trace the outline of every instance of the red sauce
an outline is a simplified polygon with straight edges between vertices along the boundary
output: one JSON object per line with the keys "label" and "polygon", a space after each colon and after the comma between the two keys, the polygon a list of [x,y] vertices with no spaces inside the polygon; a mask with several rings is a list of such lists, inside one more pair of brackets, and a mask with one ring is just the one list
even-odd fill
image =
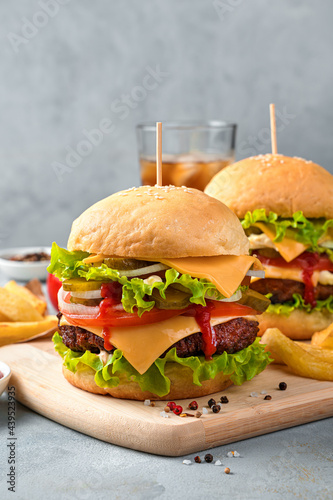
{"label": "red sauce", "polygon": [[113,345],[110,343],[111,333],[110,328],[108,327],[103,327],[102,333],[104,341],[104,347],[107,351],[111,351],[113,349]]}
{"label": "red sauce", "polygon": [[103,317],[107,316],[109,309],[116,304],[120,304],[122,295],[122,285],[117,282],[112,282],[110,283],[102,284],[101,289],[101,295],[104,300],[102,300],[99,306],[99,312],[98,316]]}
{"label": "red sauce", "polygon": [[[99,308],[100,308],[99,316],[104,317],[107,313],[109,308],[115,304],[121,303],[122,291],[122,285],[117,282],[108,283],[102,284],[101,289],[101,296],[105,299],[101,301]],[[111,332],[110,327],[103,327],[102,333],[104,341],[104,346],[106,350],[110,351],[114,348],[110,341],[111,336]]]}
{"label": "red sauce", "polygon": [[305,287],[304,296],[303,294],[304,301],[314,307],[316,306],[315,293],[315,288],[312,281],[312,276],[314,271],[318,271],[327,270],[333,273],[333,264],[327,255],[321,255],[317,253],[305,252],[288,263],[282,257],[270,258],[258,255],[258,259],[265,265],[277,267],[302,269],[302,276]]}
{"label": "red sauce", "polygon": [[113,304],[115,303],[119,303],[121,302],[122,294],[122,286],[120,283],[116,282],[111,282],[109,283],[103,283],[101,286],[101,296],[104,298],[108,298],[113,300]]}
{"label": "red sauce", "polygon": [[185,316],[194,316],[195,319],[199,327],[201,332],[204,345],[203,349],[205,356],[206,360],[212,360],[212,355],[216,352],[216,348],[217,343],[216,334],[214,328],[210,323],[211,317],[211,313],[214,308],[214,303],[207,301],[206,307],[199,305],[193,304],[190,309],[186,312]]}

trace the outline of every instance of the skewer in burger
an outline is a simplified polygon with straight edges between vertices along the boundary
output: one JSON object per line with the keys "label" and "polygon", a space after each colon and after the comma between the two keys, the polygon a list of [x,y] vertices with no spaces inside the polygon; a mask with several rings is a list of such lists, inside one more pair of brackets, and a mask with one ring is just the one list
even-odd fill
{"label": "skewer in burger", "polygon": [[269,362],[269,357],[257,340],[258,324],[254,316],[267,308],[269,300],[259,294],[248,290],[250,275],[263,274],[261,263],[254,257],[248,255],[249,243],[238,219],[225,205],[195,189],[174,187],[145,186],[116,193],[92,206],[74,221],[68,242],[68,251],[53,244],[49,270],[63,282],[58,295],[60,313],[58,331],[53,338],[56,349],[63,359],[63,374],[70,383],[82,389],[99,394],[109,394],[115,397],[142,400],[148,398],[169,400],[205,395],[224,389],[233,383],[239,385],[263,370]]}
{"label": "skewer in burger", "polygon": [[319,165],[301,158],[267,154],[251,157],[229,166],[214,177],[204,191],[225,203],[239,217],[249,239],[252,254],[256,255],[265,268],[265,279],[253,278],[251,289],[266,295],[272,302],[264,314],[258,317],[261,335],[268,327],[278,327],[284,334],[293,339],[310,339],[313,333],[327,327],[333,320],[333,176]]}

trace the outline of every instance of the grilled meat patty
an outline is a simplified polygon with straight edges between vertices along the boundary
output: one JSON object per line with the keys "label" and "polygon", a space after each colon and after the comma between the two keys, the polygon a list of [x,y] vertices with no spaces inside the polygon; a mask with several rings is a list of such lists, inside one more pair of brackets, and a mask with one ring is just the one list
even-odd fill
{"label": "grilled meat patty", "polygon": [[[269,278],[265,279],[261,279],[250,284],[250,288],[264,295],[270,293],[273,295],[269,298],[273,304],[278,303],[282,303],[293,300],[293,294],[300,294],[303,298],[305,286],[303,283],[297,281],[285,279],[278,279]],[[315,292],[315,299],[320,300],[324,300],[333,294],[333,286],[329,285],[323,285],[319,284],[314,288]]]}
{"label": "grilled meat patty", "polygon": [[[237,318],[214,327],[217,339],[217,349],[216,354],[222,354],[223,352],[234,353],[239,351],[247,347],[253,343],[259,330],[257,321],[250,320],[243,318]],[[105,350],[104,345],[104,340],[100,337],[80,327],[68,325],[58,326],[59,332],[65,345],[75,352],[83,352],[87,350],[98,354],[101,350]],[[186,357],[199,355],[203,355],[203,348],[204,346],[201,332],[197,332],[179,341],[169,348],[176,347],[178,357]],[[60,322],[61,313],[58,316]]]}

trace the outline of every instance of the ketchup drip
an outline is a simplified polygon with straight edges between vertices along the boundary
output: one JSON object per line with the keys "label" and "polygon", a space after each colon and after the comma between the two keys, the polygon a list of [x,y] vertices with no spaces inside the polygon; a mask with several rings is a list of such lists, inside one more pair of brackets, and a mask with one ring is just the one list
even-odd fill
{"label": "ketchup drip", "polygon": [[307,253],[307,255],[303,259],[302,276],[305,287],[303,297],[305,302],[310,305],[314,308],[317,304],[315,297],[315,288],[313,284],[312,279],[313,273],[317,264],[318,264],[319,258],[318,254],[311,254]]}
{"label": "ketchup drip", "polygon": [[304,301],[314,307],[316,306],[315,293],[315,288],[312,281],[313,272],[318,271],[327,270],[331,272],[333,271],[333,264],[330,260],[327,255],[321,255],[317,253],[305,252],[288,263],[281,257],[271,258],[265,257],[259,254],[258,257],[260,261],[264,264],[277,267],[301,269],[303,281],[305,286],[304,295],[303,294]]}
{"label": "ketchup drip", "polygon": [[211,313],[214,308],[214,303],[207,301],[207,305],[205,307],[201,305],[194,304],[184,315],[189,316],[194,316],[195,319],[199,327],[201,332],[204,345],[203,349],[205,356],[206,360],[212,360],[212,355],[216,352],[217,344],[216,333],[210,322],[211,317]]}
{"label": "ketchup drip", "polygon": [[[102,284],[101,289],[101,295],[104,300],[102,300],[99,307],[100,311],[99,315],[104,316],[107,314],[108,310],[112,305],[117,304],[121,302],[122,292],[122,285],[117,282],[108,283]],[[113,345],[110,342],[111,335],[111,331],[109,327],[103,327],[102,333],[104,341],[104,346],[106,350],[110,351],[113,349]]]}
{"label": "ketchup drip", "polygon": [[104,346],[105,350],[110,351],[113,349],[113,345],[110,342],[111,335],[110,328],[108,327],[103,327],[102,332],[103,337],[104,341]]}

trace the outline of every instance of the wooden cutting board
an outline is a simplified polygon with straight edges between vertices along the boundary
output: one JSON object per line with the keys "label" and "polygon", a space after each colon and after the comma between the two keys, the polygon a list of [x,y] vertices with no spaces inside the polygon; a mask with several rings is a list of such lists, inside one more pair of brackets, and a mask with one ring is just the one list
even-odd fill
{"label": "wooden cutting board", "polygon": [[[115,399],[109,396],[94,395],[71,386],[61,374],[62,359],[55,353],[51,340],[37,340],[29,343],[6,346],[0,349],[0,359],[10,365],[12,372],[11,385],[16,385],[16,396],[18,401],[44,416],[75,430],[107,442],[126,447],[159,455],[179,456],[320,419],[333,415],[333,383],[302,378],[292,375],[287,368],[277,365],[270,366],[261,374],[239,387],[232,386],[223,393],[229,397],[229,403],[223,405],[220,414],[213,414],[211,410],[200,418],[180,418],[172,413],[170,418],[163,418],[160,414],[166,403],[157,402],[155,407],[146,406],[141,402]],[[209,397],[197,398],[200,409],[207,404]],[[284,381],[289,385],[286,391],[278,391],[278,383]],[[272,400],[264,401],[263,389],[272,396]],[[177,401],[185,410],[190,400]],[[259,397],[250,397],[251,392],[257,392]],[[218,394],[214,397],[217,401],[222,394]]]}

